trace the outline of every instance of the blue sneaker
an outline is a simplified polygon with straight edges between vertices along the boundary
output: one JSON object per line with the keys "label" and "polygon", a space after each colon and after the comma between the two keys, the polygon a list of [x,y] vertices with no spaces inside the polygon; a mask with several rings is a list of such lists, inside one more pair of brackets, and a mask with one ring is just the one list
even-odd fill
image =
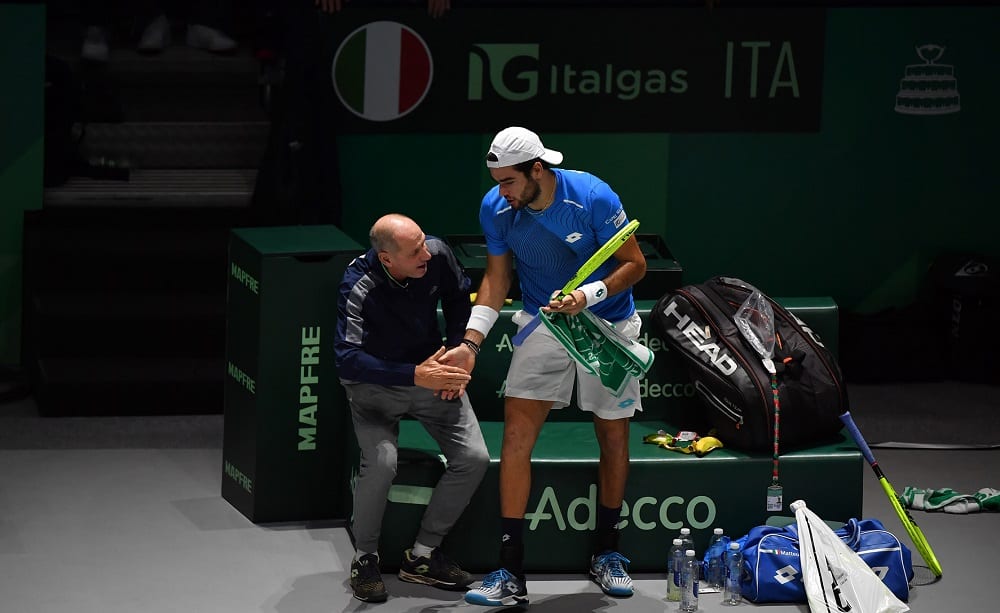
{"label": "blue sneaker", "polygon": [[592,556],[590,571],[591,579],[600,586],[603,592],[611,596],[622,597],[629,597],[633,595],[633,583],[627,572],[626,566],[630,561],[617,552],[611,551]]}
{"label": "blue sneaker", "polygon": [[516,577],[505,569],[500,569],[485,576],[480,587],[467,591],[464,598],[467,603],[488,606],[509,606],[528,605],[528,600],[525,581]]}

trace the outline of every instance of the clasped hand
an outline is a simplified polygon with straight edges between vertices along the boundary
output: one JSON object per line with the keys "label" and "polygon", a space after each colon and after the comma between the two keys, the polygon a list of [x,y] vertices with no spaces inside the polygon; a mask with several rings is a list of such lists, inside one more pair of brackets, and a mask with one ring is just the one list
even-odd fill
{"label": "clasped hand", "polygon": [[442,346],[435,354],[416,366],[414,378],[415,385],[434,390],[435,395],[439,395],[444,399],[451,399],[460,397],[464,392],[466,385],[471,379],[471,375],[462,368],[438,361],[446,352],[446,348]]}

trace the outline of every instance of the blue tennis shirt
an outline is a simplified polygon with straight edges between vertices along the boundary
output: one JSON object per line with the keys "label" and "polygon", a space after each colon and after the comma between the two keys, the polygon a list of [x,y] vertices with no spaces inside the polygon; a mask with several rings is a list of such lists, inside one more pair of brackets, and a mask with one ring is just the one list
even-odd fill
{"label": "blue tennis shirt", "polygon": [[[480,220],[490,255],[503,255],[512,251],[515,258],[525,311],[535,314],[541,306],[548,304],[551,294],[565,285],[589,257],[629,222],[618,196],[606,182],[587,172],[553,168],[557,181],[554,202],[539,214],[527,208],[515,211],[500,194],[498,184],[486,193],[481,203]],[[613,323],[631,317],[635,309],[631,288],[594,305],[591,312]],[[581,284],[603,279],[619,264],[612,256]]]}

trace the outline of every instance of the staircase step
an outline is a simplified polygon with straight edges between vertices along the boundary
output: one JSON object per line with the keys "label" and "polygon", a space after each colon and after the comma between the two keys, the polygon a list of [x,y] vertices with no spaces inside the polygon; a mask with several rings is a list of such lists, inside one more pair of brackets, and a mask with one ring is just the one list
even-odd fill
{"label": "staircase step", "polygon": [[249,205],[257,175],[256,169],[139,169],[132,171],[128,181],[101,180],[84,177],[72,177],[63,185],[44,189],[44,206],[92,206],[112,203],[116,206],[145,207],[245,207]]}
{"label": "staircase step", "polygon": [[260,62],[254,57],[250,48],[244,44],[230,53],[218,54],[188,46],[175,38],[175,42],[159,53],[145,54],[123,45],[111,46],[109,60],[104,69],[117,82],[141,83],[148,84],[161,82],[190,83],[220,83],[229,85],[238,84],[256,86]]}
{"label": "staircase step", "polygon": [[[92,161],[102,157],[119,162],[124,161],[133,169],[249,169],[258,167],[265,152],[269,128],[268,122],[140,122],[88,124],[80,147],[83,160]],[[157,179],[155,175],[143,179],[149,181]]]}
{"label": "staircase step", "polygon": [[219,55],[188,47],[182,43],[172,45],[159,54],[145,55],[128,48],[112,46],[108,63],[97,63],[80,60],[78,42],[60,49],[50,50],[50,54],[66,62],[83,88],[84,121],[259,121],[267,119],[259,97],[259,62],[245,45],[231,54]]}
{"label": "staircase step", "polygon": [[265,114],[259,102],[258,77],[258,62],[245,47],[232,55],[220,56],[181,45],[174,45],[155,56],[146,56],[129,49],[112,49],[106,75],[89,75],[84,78],[96,86],[109,88],[108,97],[117,100],[123,121],[214,121],[265,120]]}

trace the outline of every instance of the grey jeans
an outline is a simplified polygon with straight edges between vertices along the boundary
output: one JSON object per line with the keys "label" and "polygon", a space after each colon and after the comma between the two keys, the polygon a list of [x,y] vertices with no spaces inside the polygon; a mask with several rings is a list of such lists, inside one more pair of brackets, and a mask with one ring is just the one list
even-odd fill
{"label": "grey jeans", "polygon": [[396,475],[399,421],[406,414],[418,420],[439,446],[447,462],[446,470],[436,485],[415,539],[426,546],[437,547],[464,510],[478,487],[489,465],[489,455],[476,417],[465,394],[460,400],[448,401],[436,398],[431,390],[414,386],[387,386],[363,383],[345,384],[361,455],[360,472],[354,491],[353,528],[357,550],[368,552],[377,551],[383,517],[387,502],[387,495]]}

